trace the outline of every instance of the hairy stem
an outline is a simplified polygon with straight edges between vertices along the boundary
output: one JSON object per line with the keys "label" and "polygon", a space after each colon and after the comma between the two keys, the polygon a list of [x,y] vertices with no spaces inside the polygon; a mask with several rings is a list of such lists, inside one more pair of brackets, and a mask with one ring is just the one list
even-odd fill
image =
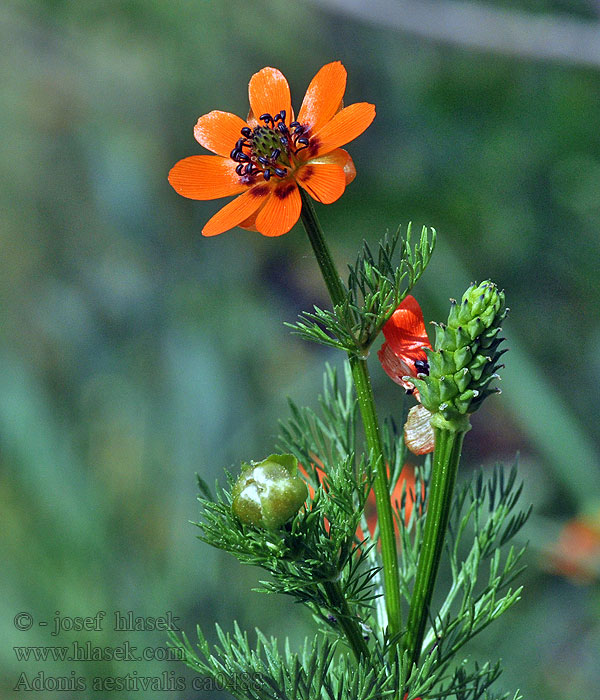
{"label": "hairy stem", "polygon": [[[356,353],[349,353],[349,360],[368,447],[371,459],[376,471],[373,487],[375,494],[380,536],[387,617],[390,637],[398,637],[401,631],[402,621],[400,586],[393,514],[380,433],[371,383],[366,360],[358,355],[358,347]],[[310,198],[301,190],[303,203],[301,217],[335,309],[345,302],[347,295],[328,248]]]}
{"label": "hairy stem", "polygon": [[445,539],[458,467],[465,431],[457,431],[434,426],[435,440],[435,449],[433,459],[432,478],[422,546],[418,562],[415,583],[412,595],[408,619],[405,646],[411,666],[419,662],[425,627],[428,619],[431,601]]}

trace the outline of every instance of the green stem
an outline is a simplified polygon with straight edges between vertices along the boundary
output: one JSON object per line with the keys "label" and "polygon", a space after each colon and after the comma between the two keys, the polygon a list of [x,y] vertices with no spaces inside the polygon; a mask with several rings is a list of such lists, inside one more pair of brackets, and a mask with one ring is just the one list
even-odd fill
{"label": "green stem", "polygon": [[457,431],[445,428],[434,427],[435,439],[435,449],[433,459],[432,478],[423,541],[417,567],[416,577],[410,605],[405,645],[411,665],[419,662],[425,627],[429,616],[429,610],[446,534],[464,435],[467,429]]}
{"label": "green stem", "polygon": [[402,626],[402,616],[400,586],[396,539],[390,493],[382,447],[372,388],[366,360],[359,358],[355,355],[348,355],[356,390],[368,448],[372,457],[372,463],[376,469],[373,487],[375,495],[380,537],[386,605],[390,638],[399,637]]}
{"label": "green stem", "polygon": [[328,290],[334,307],[343,304],[347,295],[324,237],[320,224],[318,220],[310,197],[300,188],[302,200],[301,219],[308,236]]}
{"label": "green stem", "polygon": [[358,625],[353,618],[351,614],[346,600],[342,592],[339,584],[331,581],[324,584],[326,592],[333,609],[339,613],[338,621],[345,634],[349,644],[358,660],[362,657],[368,657],[370,652],[365,639]]}
{"label": "green stem", "polygon": [[[400,637],[402,624],[401,597],[396,542],[390,494],[385,465],[379,427],[372,388],[366,360],[358,356],[358,348],[356,353],[348,353],[368,448],[376,471],[373,487],[375,494],[379,525],[387,615],[390,638]],[[301,217],[335,309],[343,304],[347,295],[328,248],[310,198],[301,190],[303,203]]]}

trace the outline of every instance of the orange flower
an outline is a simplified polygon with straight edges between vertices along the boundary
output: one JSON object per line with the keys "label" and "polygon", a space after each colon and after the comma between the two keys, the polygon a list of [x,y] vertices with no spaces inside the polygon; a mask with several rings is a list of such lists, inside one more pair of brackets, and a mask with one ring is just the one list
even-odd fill
{"label": "orange flower", "polygon": [[[403,492],[405,495],[404,517],[406,525],[408,525],[413,509],[415,498],[415,478],[413,465],[405,464],[392,492],[391,501],[394,508],[399,508],[402,500]],[[377,522],[377,516],[375,494],[372,489],[368,496],[367,502],[365,506],[365,515],[369,532],[373,536]],[[326,473],[320,463],[314,467],[321,482],[326,479]],[[310,498],[314,499],[315,491],[309,480],[307,484]],[[303,475],[308,479],[309,477],[308,473],[300,463],[299,469]],[[363,530],[359,527],[356,534],[360,540],[364,539]],[[329,532],[329,522],[325,519],[325,528]],[[394,522],[396,534],[398,534],[398,527]]]}
{"label": "orange flower", "polygon": [[246,121],[229,112],[213,111],[199,118],[193,134],[200,144],[217,155],[197,155],[180,160],[169,173],[169,182],[178,193],[191,199],[206,200],[239,195],[220,210],[207,223],[201,232],[206,236],[217,235],[237,226],[269,236],[279,236],[289,231],[298,220],[302,204],[298,184],[317,201],[326,204],[336,201],[357,173],[350,155],[339,147],[358,137],[371,123],[376,113],[372,104],[358,102],[342,109],[342,100],[346,84],[346,70],[340,62],[333,62],[322,67],[310,83],[296,120],[292,109],[289,85],[281,72],[268,66],[252,76],[249,85],[250,112]]}
{"label": "orange flower", "polygon": [[548,565],[551,570],[568,578],[577,583],[586,584],[592,583],[600,578],[600,511],[594,516],[580,516],[567,522],[564,526],[557,542],[555,542],[548,554]]}
{"label": "orange flower", "polygon": [[[386,340],[377,354],[385,372],[419,401],[419,393],[406,377],[415,377],[419,374],[428,374],[429,368],[426,354],[423,348],[432,348],[427,334],[421,309],[416,299],[408,294],[382,328]],[[404,429],[404,436],[407,447],[415,454],[424,454],[434,451],[434,434],[430,423],[431,413],[420,404],[410,409]]]}

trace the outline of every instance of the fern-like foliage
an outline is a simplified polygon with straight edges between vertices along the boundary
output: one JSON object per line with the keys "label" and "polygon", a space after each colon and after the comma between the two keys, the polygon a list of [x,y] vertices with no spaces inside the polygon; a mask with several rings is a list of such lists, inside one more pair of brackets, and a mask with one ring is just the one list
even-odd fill
{"label": "fern-like foliage", "polygon": [[335,617],[347,615],[347,611],[341,609],[329,590],[329,586],[333,581],[341,589],[338,594],[352,607],[356,615],[360,615],[360,608],[371,605],[370,581],[374,574],[372,570],[363,566],[368,556],[368,550],[356,534],[369,485],[344,476],[350,471],[347,464],[343,464],[328,476],[327,486],[320,487],[306,506],[281,530],[271,531],[240,523],[231,510],[231,489],[234,480],[229,474],[229,488],[218,490],[216,500],[199,499],[203,509],[202,518],[197,524],[201,531],[199,538],[213,546],[228,551],[243,563],[261,567],[271,575],[270,579],[262,581],[259,591],[290,595],[308,606],[325,621],[331,614]]}
{"label": "fern-like foliage", "polygon": [[[242,562],[261,567],[270,577],[260,583],[260,592],[289,594],[309,608],[319,626],[315,639],[296,655],[286,646],[282,653],[274,640],[267,640],[259,631],[256,648],[237,627],[230,636],[217,627],[219,643],[211,649],[199,630],[199,646],[194,649],[185,637],[172,639],[190,666],[210,678],[230,680],[229,691],[237,697],[261,700],[275,698],[346,699],[407,698],[470,700],[509,700],[509,695],[493,695],[490,688],[501,672],[498,664],[471,665],[460,655],[464,645],[518,601],[522,590],[511,586],[521,569],[523,548],[511,544],[530,513],[517,511],[521,490],[515,466],[507,473],[498,466],[487,476],[479,472],[455,493],[446,552],[452,582],[439,608],[431,610],[430,626],[424,637],[420,666],[411,666],[387,634],[376,529],[371,533],[364,513],[374,474],[358,430],[356,400],[352,390],[350,370],[346,366],[343,381],[332,368],[327,368],[318,411],[290,404],[291,418],[282,424],[278,448],[297,457],[313,491],[304,508],[283,529],[271,531],[240,523],[231,512],[232,475],[226,488],[217,488],[215,498],[201,482],[200,540],[230,552]],[[383,429],[384,454],[395,499],[394,510],[401,552],[399,559],[401,586],[406,605],[410,599],[423,536],[430,483],[430,461],[415,470],[414,484],[395,491],[405,460],[404,442],[392,422]],[[348,630],[365,639],[365,653],[358,660],[348,654]],[[254,686],[235,691],[236,678],[253,678]]]}
{"label": "fern-like foliage", "polygon": [[424,650],[436,645],[436,652],[444,659],[453,657],[460,648],[518,601],[522,588],[511,589],[510,585],[523,569],[521,562],[526,547],[510,546],[504,554],[501,549],[520,531],[532,510],[515,512],[523,485],[517,483],[517,469],[515,464],[506,478],[503,467],[497,465],[486,481],[481,471],[456,494],[449,529],[448,550],[453,582],[445,600],[424,641]]}
{"label": "fern-like foliage", "polygon": [[250,647],[247,634],[242,632],[236,623],[233,634],[227,634],[217,625],[218,643],[211,648],[199,629],[199,643],[195,649],[185,635],[171,637],[171,645],[179,651],[186,665],[206,677],[217,680],[235,697],[245,700],[313,700],[378,700],[394,696],[394,679],[385,667],[376,667],[367,660],[356,663],[343,655],[336,655],[337,644],[324,639],[306,640],[301,653],[292,653],[286,640],[283,654],[279,649],[276,638],[267,639],[258,629],[256,647]]}
{"label": "fern-like foliage", "polygon": [[372,475],[364,457],[356,458],[356,406],[348,375],[343,390],[334,371],[328,368],[321,401],[322,415],[291,405],[292,418],[287,426],[282,426],[281,449],[296,456],[311,486],[312,494],[304,508],[282,530],[270,531],[243,524],[231,512],[231,494],[234,478],[228,474],[228,488],[218,488],[216,500],[211,499],[205,487],[199,500],[203,508],[202,517],[197,524],[201,531],[199,538],[213,546],[230,552],[243,563],[259,566],[270,574],[270,578],[261,581],[260,592],[281,593],[292,596],[309,607],[327,631],[343,639],[343,624],[350,615],[358,629],[369,624],[378,579],[379,565],[373,553],[373,544],[362,535],[365,503],[371,488]]}
{"label": "fern-like foliage", "polygon": [[[354,354],[366,354],[389,317],[414,286],[428,265],[435,246],[436,230],[423,227],[418,241],[413,247],[411,237],[411,224],[408,225],[405,239],[400,239],[400,228],[392,235],[386,235],[379,244],[375,256],[365,240],[354,265],[350,265],[346,301],[332,311],[315,307],[313,312],[305,312],[295,324],[286,324],[305,339],[341,349]],[[399,258],[397,264],[393,262],[395,257]]]}

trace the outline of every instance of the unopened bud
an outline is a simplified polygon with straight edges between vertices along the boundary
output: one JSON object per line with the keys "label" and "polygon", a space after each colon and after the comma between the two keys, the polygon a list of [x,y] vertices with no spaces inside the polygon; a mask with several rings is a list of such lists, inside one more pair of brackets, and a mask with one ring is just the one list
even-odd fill
{"label": "unopened bud", "polygon": [[279,455],[275,454],[258,463],[243,464],[241,473],[232,490],[232,512],[242,523],[273,530],[279,528],[294,516],[300,509],[308,496],[307,484],[297,475],[298,460],[291,454]]}

